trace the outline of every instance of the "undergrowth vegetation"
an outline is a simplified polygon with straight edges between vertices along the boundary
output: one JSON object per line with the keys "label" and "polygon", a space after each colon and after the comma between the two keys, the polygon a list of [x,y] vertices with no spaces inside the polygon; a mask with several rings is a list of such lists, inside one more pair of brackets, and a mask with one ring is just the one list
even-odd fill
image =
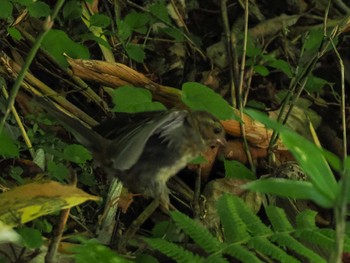
{"label": "undergrowth vegetation", "polygon": [[[122,1],[74,0],[64,1],[0,0],[0,187],[0,262],[44,262],[62,262],[67,259],[77,262],[167,262],[171,260],[182,262],[345,262],[350,252],[347,207],[350,199],[349,182],[350,160],[347,154],[347,133],[349,129],[348,68],[350,7],[343,1],[263,1]],[[171,193],[171,210],[157,209],[159,204],[123,189],[119,181],[107,177],[104,170],[95,166],[92,153],[77,142],[74,132],[46,113],[38,97],[44,97],[59,111],[77,119],[90,128],[128,114],[147,113],[175,108],[208,111],[220,120],[227,134],[228,143],[224,148],[214,147],[197,158],[168,183]],[[103,135],[124,128],[122,123],[108,131],[99,131]],[[151,168],[159,160],[152,160]]]}

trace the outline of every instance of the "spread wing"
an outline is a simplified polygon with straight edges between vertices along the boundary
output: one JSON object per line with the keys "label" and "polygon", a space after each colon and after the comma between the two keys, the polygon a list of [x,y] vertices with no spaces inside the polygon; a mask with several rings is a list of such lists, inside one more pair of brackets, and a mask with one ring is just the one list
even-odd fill
{"label": "spread wing", "polygon": [[113,166],[119,170],[127,170],[133,166],[138,160],[144,149],[147,142],[151,136],[156,135],[165,140],[169,139],[169,131],[177,128],[182,125],[188,113],[187,111],[181,110],[172,110],[170,111],[158,112],[158,114],[140,121],[132,123],[126,126],[121,126],[120,130],[115,136],[106,150],[107,155],[106,157],[113,161]]}

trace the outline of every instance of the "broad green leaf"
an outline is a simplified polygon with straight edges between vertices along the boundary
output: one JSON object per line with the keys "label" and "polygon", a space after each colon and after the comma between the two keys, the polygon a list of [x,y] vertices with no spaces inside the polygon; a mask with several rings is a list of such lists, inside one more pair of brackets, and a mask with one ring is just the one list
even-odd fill
{"label": "broad green leaf", "polygon": [[19,155],[19,149],[17,145],[17,142],[12,139],[8,134],[3,131],[0,135],[0,155],[11,158],[12,157],[18,157]]}
{"label": "broad green leaf", "polygon": [[233,109],[220,95],[216,93],[211,89],[199,83],[193,82],[188,82],[183,84],[182,89],[182,100],[186,105],[195,110],[202,110],[207,111],[211,113],[218,118],[224,120],[232,119],[239,120],[239,119],[234,113]]}
{"label": "broad green leaf", "polygon": [[92,155],[91,154],[84,146],[76,144],[74,144],[67,146],[64,150],[63,154],[63,158],[69,161],[80,164],[84,164],[87,161],[92,159]]}
{"label": "broad green leaf", "polygon": [[140,45],[132,44],[127,44],[125,47],[125,49],[128,55],[128,57],[137,62],[142,63],[144,63],[143,62],[145,58],[145,53],[143,49]]}
{"label": "broad green leaf", "polygon": [[82,14],[82,9],[81,2],[76,0],[71,0],[67,2],[66,2],[63,8],[63,15],[64,19],[75,19],[80,18],[80,17]]}
{"label": "broad green leaf", "polygon": [[20,228],[16,231],[19,233],[22,238],[23,244],[26,248],[33,249],[37,249],[41,247],[44,241],[42,237],[40,232],[36,229],[30,228],[25,226]]}
{"label": "broad green leaf", "polygon": [[254,71],[255,72],[261,75],[262,76],[266,76],[270,74],[270,71],[265,66],[261,65],[256,65],[253,67]]}
{"label": "broad green leaf", "polygon": [[252,173],[253,172],[246,167],[246,166],[239,162],[234,160],[226,160],[225,158],[224,162],[225,172],[225,176],[229,178],[248,179],[256,180],[256,176]]}
{"label": "broad green leaf", "polygon": [[281,70],[284,73],[290,78],[292,77],[292,73],[290,65],[285,61],[280,59],[275,59],[277,60],[271,61],[272,62],[268,63],[268,66]]}
{"label": "broad green leaf", "polygon": [[66,68],[68,67],[68,63],[64,54],[67,54],[69,57],[74,58],[87,59],[90,57],[89,50],[84,46],[74,42],[67,35],[64,31],[53,29],[51,29],[44,38],[42,43],[44,48],[51,54],[62,67]]}
{"label": "broad green leaf", "polygon": [[61,163],[56,164],[55,162],[51,161],[49,161],[47,165],[47,169],[48,171],[53,177],[54,178],[61,182],[68,178],[69,174],[69,171],[67,167]]}
{"label": "broad green leaf", "polygon": [[152,96],[151,92],[143,88],[139,88],[130,86],[124,86],[117,89],[112,92],[112,98],[115,105],[112,111],[119,112],[127,112],[131,113],[138,112],[150,111],[165,110],[166,108],[164,105],[158,102],[152,102]]}
{"label": "broad green leaf", "polygon": [[248,40],[246,49],[246,53],[249,58],[256,57],[263,53],[263,52],[260,48],[255,45],[255,41],[253,37],[249,35],[248,36]]}
{"label": "broad green leaf", "polygon": [[334,202],[338,193],[338,188],[336,180],[325,158],[321,149],[311,142],[277,122],[271,120],[265,115],[253,110],[246,110],[246,113],[254,119],[263,123],[268,127],[276,130],[280,132],[280,136],[285,146],[291,151],[293,155],[305,172],[315,188],[324,198],[329,200],[330,203]]}
{"label": "broad green leaf", "polygon": [[35,1],[37,2],[33,2],[33,4],[27,6],[28,11],[30,15],[36,18],[46,17],[50,15],[51,11],[49,5],[45,3],[40,1]]}
{"label": "broad green leaf", "polygon": [[7,31],[9,34],[13,39],[18,41],[22,39],[22,34],[21,36],[20,30],[19,32],[16,28],[12,27],[8,27],[7,30]]}
{"label": "broad green leaf", "polygon": [[332,83],[331,83],[324,79],[317,77],[313,76],[309,76],[307,82],[305,86],[305,90],[312,93],[313,92],[320,92],[324,86],[328,85],[331,86],[334,84]]}
{"label": "broad green leaf", "polygon": [[316,30],[312,30],[309,32],[308,33],[304,39],[304,47],[306,51],[308,51],[317,52],[322,42],[324,36],[323,35],[323,30],[319,29],[314,29]]}
{"label": "broad green leaf", "polygon": [[168,11],[166,7],[165,2],[161,1],[163,2],[156,3],[150,6],[149,11],[156,17],[160,19],[160,20],[165,22],[169,24],[171,23],[171,20],[168,14]]}
{"label": "broad green leaf", "polygon": [[95,14],[91,16],[89,22],[90,22],[90,26],[100,27],[101,28],[105,28],[109,26],[111,22],[110,16],[109,18],[108,16],[101,14]]}
{"label": "broad green leaf", "polygon": [[11,2],[7,0],[1,0],[0,17],[0,18],[7,19],[11,17],[12,16],[13,6]]}
{"label": "broad green leaf", "polygon": [[159,32],[163,32],[173,38],[177,41],[181,42],[185,41],[184,34],[180,29],[170,28],[171,27],[167,27],[163,28],[160,28]]}
{"label": "broad green leaf", "polygon": [[36,182],[16,187],[4,193],[0,194],[0,221],[1,221],[10,226],[14,226],[21,225],[34,219],[44,215],[50,214],[57,211],[75,206],[89,200],[99,200],[99,197],[90,195],[75,187],[70,185],[65,185],[52,181],[45,181],[43,182]]}
{"label": "broad green leaf", "polygon": [[126,22],[122,20],[118,20],[117,23],[118,33],[117,31],[118,36],[122,42],[123,42],[127,41],[129,37],[130,37],[132,33],[132,29]]}
{"label": "broad green leaf", "polygon": [[297,199],[311,200],[313,201],[322,207],[326,208],[330,208],[334,206],[334,201],[318,191],[313,185],[313,184],[309,182],[292,180],[288,179],[278,178],[274,178],[272,179],[263,179],[254,181],[242,186],[242,188],[263,193],[270,194],[274,194],[279,196],[292,198]]}
{"label": "broad green leaf", "polygon": [[124,18],[124,23],[126,23],[130,28],[132,30],[142,34],[146,34],[147,30],[147,24],[149,23],[150,19],[150,17],[148,13],[143,13],[132,11]]}
{"label": "broad green leaf", "polygon": [[101,244],[97,241],[93,239],[85,241],[81,244],[77,246],[72,247],[71,250],[74,254],[75,261],[73,262],[80,263],[87,263],[85,262],[94,263],[129,263],[133,262],[119,255],[109,248]]}

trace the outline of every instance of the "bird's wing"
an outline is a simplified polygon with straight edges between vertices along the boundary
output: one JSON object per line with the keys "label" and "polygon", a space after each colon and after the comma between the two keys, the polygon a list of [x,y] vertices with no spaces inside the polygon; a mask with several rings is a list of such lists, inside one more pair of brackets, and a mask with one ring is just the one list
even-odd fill
{"label": "bird's wing", "polygon": [[165,111],[145,121],[134,124],[132,128],[126,130],[116,138],[113,138],[112,143],[108,146],[107,153],[108,157],[113,161],[113,166],[119,170],[129,170],[138,160],[143,151],[146,144],[150,137],[153,135],[160,134],[157,136],[163,137],[162,134],[165,130],[173,129],[174,127],[178,127],[183,124],[188,112],[184,110],[173,110],[171,111]]}

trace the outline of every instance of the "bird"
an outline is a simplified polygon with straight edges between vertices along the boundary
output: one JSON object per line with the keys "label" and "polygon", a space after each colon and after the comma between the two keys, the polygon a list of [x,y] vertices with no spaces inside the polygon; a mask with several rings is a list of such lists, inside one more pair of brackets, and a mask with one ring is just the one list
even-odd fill
{"label": "bird", "polygon": [[226,145],[225,131],[219,120],[209,112],[196,110],[174,109],[158,111],[133,113],[117,113],[115,118],[107,120],[91,129],[84,125],[79,120],[69,116],[56,108],[53,103],[40,97],[39,102],[49,114],[67,126],[79,143],[83,145],[91,152],[95,164],[103,169],[108,176],[117,176],[130,192],[159,200],[160,205],[168,210],[170,204],[169,197],[170,192],[167,186],[167,181],[185,167],[192,160],[210,147],[222,146]]}

